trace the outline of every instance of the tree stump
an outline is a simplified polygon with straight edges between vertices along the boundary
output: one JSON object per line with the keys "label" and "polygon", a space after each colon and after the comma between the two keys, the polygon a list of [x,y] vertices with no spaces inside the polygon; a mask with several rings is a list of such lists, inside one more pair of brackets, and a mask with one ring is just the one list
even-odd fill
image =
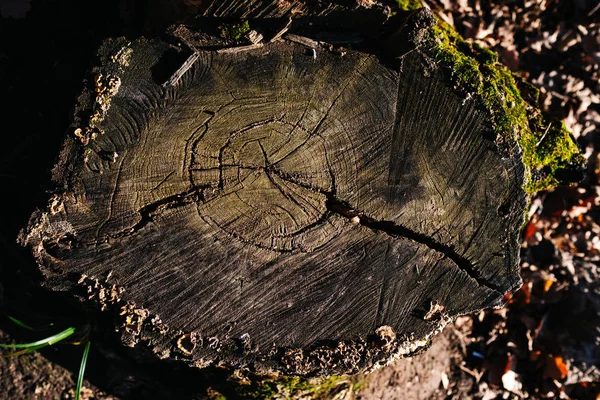
{"label": "tree stump", "polygon": [[[500,305],[522,284],[518,272],[519,233],[528,199],[526,191],[530,169],[514,130],[521,129],[517,123],[510,125],[512,137],[498,133],[500,109],[490,109],[489,102],[446,70],[432,13],[425,10],[388,18],[386,29],[343,45],[326,43],[313,34],[323,28],[314,22],[283,30],[287,20],[269,21],[262,41],[236,46],[213,35],[178,29],[174,39],[107,40],[99,51],[100,65],[93,69],[89,88],[81,95],[73,126],[53,175],[59,187],[46,210],[35,213],[22,239],[32,249],[48,288],[69,293],[113,317],[123,344],[147,351],[150,359],[177,360],[198,368],[215,365],[307,376],[363,372],[425,346],[432,335],[458,315]],[[503,101],[515,95],[500,86]]]}

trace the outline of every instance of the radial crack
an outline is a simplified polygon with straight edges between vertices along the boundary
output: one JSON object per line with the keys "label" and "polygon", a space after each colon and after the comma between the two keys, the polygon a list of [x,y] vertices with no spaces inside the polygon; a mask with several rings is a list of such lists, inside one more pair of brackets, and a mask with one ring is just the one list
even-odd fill
{"label": "radial crack", "polygon": [[276,174],[282,179],[305,188],[320,193],[326,197],[326,206],[327,210],[350,219],[358,218],[360,224],[371,229],[383,232],[393,237],[402,237],[424,245],[431,249],[441,253],[451,260],[463,271],[480,285],[491,289],[504,296],[504,290],[500,287],[482,276],[468,259],[460,254],[451,246],[438,242],[430,236],[412,230],[404,226],[395,223],[391,221],[379,221],[371,217],[367,216],[362,212],[356,210],[346,202],[337,198],[335,190],[331,191],[319,189],[298,181],[287,175],[282,171],[271,167],[270,172]]}
{"label": "radial crack", "polygon": [[451,260],[463,271],[480,285],[487,287],[503,295],[503,290],[497,285],[482,276],[468,259],[461,255],[451,246],[439,242],[431,237],[390,221],[378,221],[355,210],[347,203],[336,198],[331,194],[326,194],[327,198],[326,206],[331,212],[336,213],[350,219],[358,217],[360,224],[371,229],[383,232],[393,237],[402,237],[424,245],[431,249],[441,253]]}

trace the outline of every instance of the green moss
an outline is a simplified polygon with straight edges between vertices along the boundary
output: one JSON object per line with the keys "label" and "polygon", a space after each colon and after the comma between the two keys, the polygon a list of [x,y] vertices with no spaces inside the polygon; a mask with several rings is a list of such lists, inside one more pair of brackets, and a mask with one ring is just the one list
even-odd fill
{"label": "green moss", "polygon": [[253,387],[251,390],[238,390],[238,393],[241,397],[249,399],[269,399],[278,393],[277,386],[273,381],[265,381],[267,382],[262,382]]}
{"label": "green moss", "polygon": [[277,395],[287,397],[298,397],[314,399],[326,399],[340,385],[346,383],[351,386],[347,377],[343,376],[332,376],[332,377],[320,379],[316,378],[283,377],[268,379],[263,379],[257,382],[239,386],[237,390],[237,394],[240,398],[253,399],[270,399]]}
{"label": "green moss", "polygon": [[247,20],[236,24],[230,24],[221,26],[221,37],[228,40],[232,40],[239,41],[243,36],[245,34],[250,31],[249,23]]}
{"label": "green moss", "polygon": [[352,391],[355,393],[359,392],[365,389],[366,387],[366,385],[364,381],[357,381],[352,384]]}
{"label": "green moss", "polygon": [[[559,176],[560,172],[570,168],[576,170],[582,168],[584,161],[575,143],[563,124],[546,122],[537,112],[538,104],[529,104],[522,97],[514,77],[506,67],[498,63],[498,56],[491,51],[466,41],[456,33],[452,27],[438,19],[438,24],[430,29],[433,55],[449,75],[451,81],[459,91],[476,95],[491,113],[493,126],[499,143],[510,143],[516,140],[523,152],[523,161],[526,167],[526,179],[525,190],[529,193],[550,188],[566,182]],[[537,103],[537,93],[531,90],[532,96],[527,97],[527,101]],[[550,126],[550,130],[539,129]]]}
{"label": "green moss", "polygon": [[420,0],[396,0],[398,6],[401,10],[406,11],[410,11],[418,9],[423,7],[422,4]]}
{"label": "green moss", "polygon": [[498,62],[498,54],[491,50],[486,48],[481,47],[479,44],[475,43],[473,45],[473,49],[475,49],[478,56],[478,61],[485,65],[492,65]]}
{"label": "green moss", "polygon": [[309,379],[311,380],[295,377],[289,378],[285,378],[279,381],[279,387],[282,392],[292,394],[299,395],[313,399],[329,398],[328,395],[341,384],[348,383],[348,378],[344,376],[333,376],[323,379]]}

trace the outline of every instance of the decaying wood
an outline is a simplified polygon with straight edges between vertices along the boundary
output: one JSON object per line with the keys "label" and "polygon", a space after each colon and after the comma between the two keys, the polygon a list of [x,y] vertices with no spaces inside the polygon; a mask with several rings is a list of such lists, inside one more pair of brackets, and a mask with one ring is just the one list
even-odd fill
{"label": "decaying wood", "polygon": [[320,44],[319,42],[312,39],[293,34],[286,34],[285,37],[288,40],[292,42],[300,44],[311,49],[316,49],[322,46]]}
{"label": "decaying wood", "polygon": [[[392,62],[386,54],[353,50],[337,53],[319,48],[314,54],[287,33],[282,39],[232,53],[195,48],[193,56],[162,40],[106,41],[101,50],[102,65],[96,69],[95,91],[83,95],[77,120],[79,136],[69,137],[54,175],[62,188],[45,211],[34,215],[26,236],[51,289],[68,290],[118,316],[118,329],[125,344],[150,349],[160,358],[179,359],[199,368],[215,363],[234,366],[250,364],[258,371],[281,371],[294,374],[355,373],[416,349],[455,316],[500,304],[506,294],[518,288],[518,234],[526,201],[523,166],[518,151],[499,154],[488,113],[476,100],[462,98],[451,88],[431,57],[417,48]],[[374,42],[373,48],[391,48]]]}
{"label": "decaying wood", "polygon": [[179,82],[181,78],[193,65],[198,59],[200,55],[195,50],[186,60],[182,65],[163,85],[163,86],[167,87],[172,86]]}

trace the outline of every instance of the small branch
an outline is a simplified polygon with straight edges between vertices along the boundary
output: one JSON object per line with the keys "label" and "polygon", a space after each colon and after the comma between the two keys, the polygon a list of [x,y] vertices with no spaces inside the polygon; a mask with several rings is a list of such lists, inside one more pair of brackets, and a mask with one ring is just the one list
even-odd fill
{"label": "small branch", "polygon": [[297,43],[312,49],[316,49],[320,47],[321,47],[321,43],[312,39],[305,37],[293,34],[287,33],[284,38],[295,43]]}
{"label": "small branch", "polygon": [[199,53],[194,51],[186,60],[181,66],[162,86],[164,87],[168,87],[176,85],[184,74],[189,70],[199,57]]}
{"label": "small branch", "polygon": [[190,69],[199,57],[199,53],[197,48],[183,36],[177,36],[177,39],[184,43],[192,52],[192,53],[177,70],[167,81],[163,83],[162,87],[170,87],[176,85],[184,74]]}
{"label": "small branch", "polygon": [[477,383],[478,383],[483,375],[484,371],[477,372],[463,366],[459,364],[458,367],[465,372],[475,378]]}
{"label": "small branch", "polygon": [[535,146],[536,148],[542,143],[546,136],[549,131],[550,128],[552,124],[551,122],[546,129],[544,133]]}
{"label": "small branch", "polygon": [[587,15],[587,17],[590,17],[596,12],[600,9],[600,3],[594,7]]}
{"label": "small branch", "polygon": [[234,54],[259,48],[263,46],[263,43],[255,43],[257,44],[253,44],[244,46],[233,47],[220,49],[215,51],[218,54]]}
{"label": "small branch", "polygon": [[286,24],[280,31],[276,33],[274,37],[270,39],[270,42],[273,42],[278,40],[288,31],[291,26],[292,22],[292,20],[293,19],[289,18],[287,23]]}
{"label": "small branch", "polygon": [[263,35],[254,30],[252,30],[245,35],[248,40],[253,44],[257,44],[262,42],[263,40]]}

